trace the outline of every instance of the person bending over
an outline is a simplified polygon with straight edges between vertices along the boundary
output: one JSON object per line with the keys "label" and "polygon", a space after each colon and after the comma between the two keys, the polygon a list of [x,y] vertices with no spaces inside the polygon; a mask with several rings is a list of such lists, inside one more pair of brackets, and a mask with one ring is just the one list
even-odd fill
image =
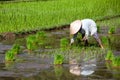
{"label": "person bending over", "polygon": [[81,33],[82,35],[82,39],[85,43],[86,46],[88,43],[88,39],[89,35],[93,36],[100,46],[102,49],[103,47],[103,46],[99,37],[97,33],[97,29],[95,21],[94,21],[91,19],[84,19],[82,20],[77,20],[73,21],[70,25],[70,35],[73,35],[70,41],[70,44],[73,44],[75,39],[76,39],[78,33]]}

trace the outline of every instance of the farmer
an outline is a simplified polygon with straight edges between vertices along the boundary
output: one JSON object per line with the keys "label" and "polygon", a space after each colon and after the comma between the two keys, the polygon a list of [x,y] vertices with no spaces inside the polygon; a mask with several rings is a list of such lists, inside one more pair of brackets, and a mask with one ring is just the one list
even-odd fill
{"label": "farmer", "polygon": [[89,35],[93,36],[99,44],[102,49],[103,47],[103,46],[100,39],[99,38],[98,33],[97,35],[97,30],[96,23],[91,19],[84,19],[82,20],[77,20],[73,21],[70,25],[70,35],[72,35],[72,37],[70,43],[71,44],[73,44],[75,39],[76,39],[78,33],[81,33],[82,35],[82,39],[85,43],[85,45],[88,45],[88,39]]}

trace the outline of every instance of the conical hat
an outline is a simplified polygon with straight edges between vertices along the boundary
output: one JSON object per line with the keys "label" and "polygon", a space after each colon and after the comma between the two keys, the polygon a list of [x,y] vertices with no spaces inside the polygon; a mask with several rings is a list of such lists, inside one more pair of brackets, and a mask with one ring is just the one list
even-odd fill
{"label": "conical hat", "polygon": [[78,32],[81,26],[81,21],[80,20],[76,20],[70,24],[70,34],[74,34]]}

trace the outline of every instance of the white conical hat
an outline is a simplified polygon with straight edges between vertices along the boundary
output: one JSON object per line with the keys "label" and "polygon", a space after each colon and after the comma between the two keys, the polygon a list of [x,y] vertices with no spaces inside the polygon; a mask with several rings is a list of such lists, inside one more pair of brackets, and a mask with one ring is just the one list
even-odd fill
{"label": "white conical hat", "polygon": [[81,27],[81,21],[80,20],[77,20],[73,21],[70,25],[70,34],[74,34],[78,32]]}

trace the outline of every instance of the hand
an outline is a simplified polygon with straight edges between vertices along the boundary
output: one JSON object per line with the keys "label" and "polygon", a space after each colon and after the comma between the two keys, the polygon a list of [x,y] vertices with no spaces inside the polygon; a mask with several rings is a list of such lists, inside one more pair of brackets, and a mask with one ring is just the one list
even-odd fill
{"label": "hand", "polygon": [[102,44],[100,45],[102,49],[104,49],[103,45]]}
{"label": "hand", "polygon": [[86,36],[84,36],[82,40],[84,41],[87,40]]}
{"label": "hand", "polygon": [[70,42],[70,45],[74,43],[74,39],[72,38]]}

